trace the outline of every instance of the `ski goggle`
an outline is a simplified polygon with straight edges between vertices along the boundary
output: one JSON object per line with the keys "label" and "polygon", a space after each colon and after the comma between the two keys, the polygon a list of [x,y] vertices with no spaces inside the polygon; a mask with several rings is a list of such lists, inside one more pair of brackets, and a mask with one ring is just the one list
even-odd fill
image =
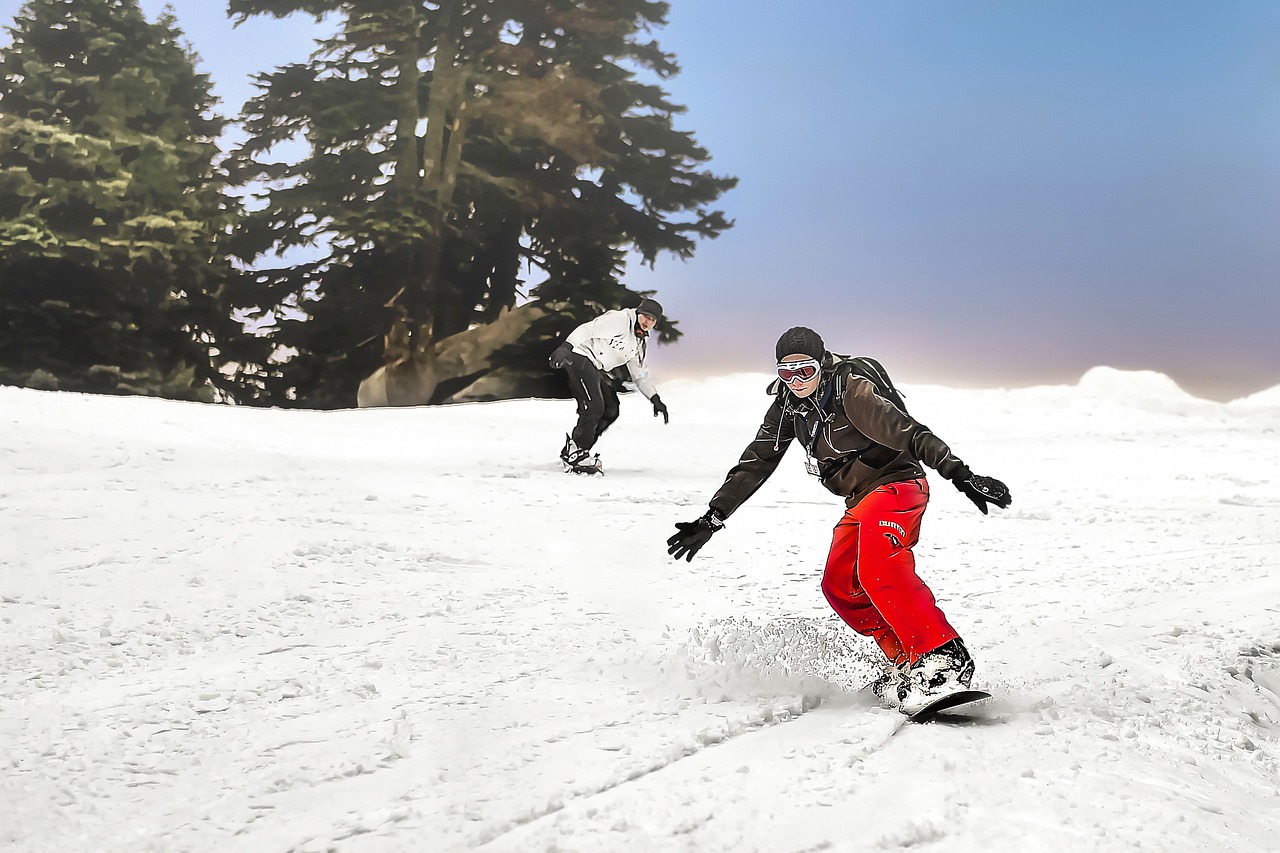
{"label": "ski goggle", "polygon": [[821,364],[815,359],[808,359],[800,361],[777,363],[777,372],[780,379],[784,382],[789,383],[795,381],[809,381],[819,374]]}

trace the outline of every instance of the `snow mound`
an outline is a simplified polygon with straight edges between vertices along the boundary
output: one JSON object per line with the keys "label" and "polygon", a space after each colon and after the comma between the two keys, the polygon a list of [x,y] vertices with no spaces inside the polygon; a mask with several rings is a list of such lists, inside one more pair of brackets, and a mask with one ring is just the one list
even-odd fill
{"label": "snow mound", "polygon": [[1122,403],[1153,411],[1178,412],[1203,407],[1207,402],[1186,392],[1165,374],[1148,370],[1122,370],[1105,366],[1097,366],[1087,371],[1079,381],[1078,388],[1084,394],[1092,398]]}
{"label": "snow mound", "polygon": [[1280,384],[1250,395],[1230,401],[1229,405],[1234,407],[1255,408],[1280,408]]}

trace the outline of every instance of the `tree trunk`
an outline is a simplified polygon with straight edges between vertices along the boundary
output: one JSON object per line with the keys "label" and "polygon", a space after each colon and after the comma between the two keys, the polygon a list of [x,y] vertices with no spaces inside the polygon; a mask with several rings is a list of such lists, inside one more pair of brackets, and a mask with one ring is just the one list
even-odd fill
{"label": "tree trunk", "polygon": [[[535,321],[547,315],[547,310],[537,303],[529,303],[506,312],[493,323],[472,328],[434,343],[429,342],[430,331],[417,330],[419,337],[428,343],[408,344],[389,335],[385,343],[387,353],[399,355],[407,349],[403,358],[380,367],[360,384],[356,402],[359,408],[427,405],[441,383],[469,377],[477,381],[493,372],[492,356],[498,350],[517,341]],[[483,396],[473,396],[466,399],[494,399],[491,392]]]}
{"label": "tree trunk", "polygon": [[397,320],[384,339],[384,364],[357,386],[357,407],[409,406],[424,404],[434,393],[439,382],[435,346],[431,339],[431,327],[428,323],[413,330],[405,320]]}

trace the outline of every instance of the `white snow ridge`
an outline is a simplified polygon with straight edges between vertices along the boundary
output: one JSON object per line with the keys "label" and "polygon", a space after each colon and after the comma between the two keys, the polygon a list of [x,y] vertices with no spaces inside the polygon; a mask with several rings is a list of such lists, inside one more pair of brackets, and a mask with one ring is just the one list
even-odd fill
{"label": "white snow ridge", "polygon": [[1280,411],[1266,394],[1228,405],[1193,399],[1163,377],[1096,369],[1077,386],[977,391],[909,386],[907,404],[975,470],[1008,482],[1015,504],[985,518],[938,476],[917,555],[920,571],[975,654],[979,680],[997,696],[979,719],[915,725],[857,692],[874,671],[874,649],[830,614],[818,585],[840,503],[806,475],[796,452],[691,563],[671,561],[664,548],[675,522],[696,518],[752,436],[767,403],[762,375],[664,383],[668,427],[634,396],[601,444],[604,478],[566,477],[555,457],[574,416],[572,401],[523,401],[403,410],[292,413],[0,388],[0,843],[4,851],[785,851],[1256,851],[1280,849]]}

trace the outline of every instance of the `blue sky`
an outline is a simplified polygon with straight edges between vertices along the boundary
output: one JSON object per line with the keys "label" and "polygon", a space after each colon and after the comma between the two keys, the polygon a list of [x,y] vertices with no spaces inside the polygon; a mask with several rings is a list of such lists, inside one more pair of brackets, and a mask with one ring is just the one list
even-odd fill
{"label": "blue sky", "polygon": [[675,4],[662,44],[679,55],[685,70],[671,88],[691,109],[687,121],[717,158],[716,167],[743,178],[741,187],[724,200],[738,226],[686,264],[659,264],[653,281],[678,283],[668,299],[695,347],[738,353],[710,329],[736,329],[768,362],[770,334],[794,321],[817,327],[832,347],[875,354],[914,378],[976,384],[1069,381],[1094,364],[1161,370],[1201,393],[1228,396],[1280,381],[1280,163],[1280,4],[1153,2],[799,2],[778,18],[775,4],[702,1]]}
{"label": "blue sky", "polygon": [[[736,227],[683,263],[670,258],[630,276],[632,287],[653,289],[686,334],[681,344],[653,352],[655,377],[770,368],[774,340],[787,325],[812,325],[839,351],[876,355],[903,381],[999,386],[1071,381],[1095,364],[1163,371],[1193,392],[1225,400],[1280,381],[1280,89],[1280,3],[1264,0],[1211,3],[1176,0],[877,0],[791,0],[673,0],[669,26],[655,34],[684,70],[665,85],[690,111],[678,121],[715,155],[711,169],[740,177],[740,186],[721,200]],[[318,28],[312,21],[256,19],[233,31],[216,0],[172,0],[172,6],[231,114],[250,93],[248,74],[305,57]],[[0,18],[10,21],[21,4],[0,0]],[[141,0],[152,19],[165,6],[161,0]]]}

